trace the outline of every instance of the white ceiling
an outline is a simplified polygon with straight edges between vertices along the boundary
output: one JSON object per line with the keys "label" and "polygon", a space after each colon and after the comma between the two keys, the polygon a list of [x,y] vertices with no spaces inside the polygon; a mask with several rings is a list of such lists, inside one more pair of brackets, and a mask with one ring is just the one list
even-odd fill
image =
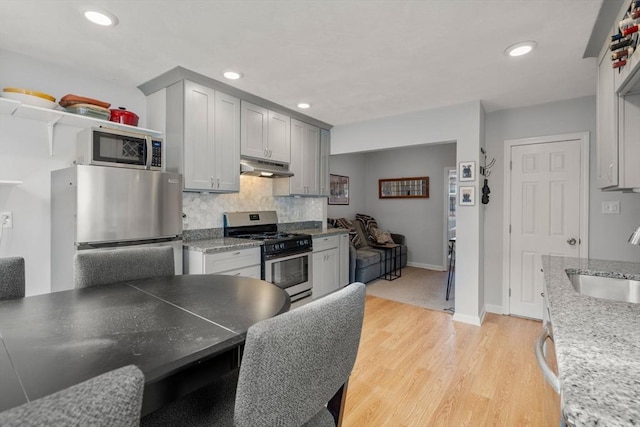
{"label": "white ceiling", "polygon": [[[481,99],[486,112],[596,94],[595,58],[582,58],[603,0],[387,0],[383,1],[327,0],[86,0],[0,0],[0,48],[83,69],[90,75],[129,87],[137,86],[178,65],[229,84],[294,110],[301,100],[313,104],[305,114],[334,125],[338,125]],[[120,23],[114,28],[101,28],[83,19],[82,8],[90,3],[116,14]],[[539,45],[532,55],[509,59],[503,52],[508,45],[525,40],[535,40]],[[234,82],[226,81],[220,73],[229,68],[241,71],[245,78]]]}

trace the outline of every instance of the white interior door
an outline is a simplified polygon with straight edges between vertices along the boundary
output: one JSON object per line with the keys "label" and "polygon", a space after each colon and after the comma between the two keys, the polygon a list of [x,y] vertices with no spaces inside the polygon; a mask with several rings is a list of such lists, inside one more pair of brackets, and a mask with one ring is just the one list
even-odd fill
{"label": "white interior door", "polygon": [[576,257],[581,257],[582,247],[586,248],[585,224],[586,218],[585,188],[589,181],[582,178],[589,161],[584,164],[585,154],[584,138],[560,138],[556,140],[543,139],[527,144],[510,146],[510,203],[509,212],[510,236],[508,277],[510,314],[542,319],[543,309],[543,279],[541,256],[546,254]]}

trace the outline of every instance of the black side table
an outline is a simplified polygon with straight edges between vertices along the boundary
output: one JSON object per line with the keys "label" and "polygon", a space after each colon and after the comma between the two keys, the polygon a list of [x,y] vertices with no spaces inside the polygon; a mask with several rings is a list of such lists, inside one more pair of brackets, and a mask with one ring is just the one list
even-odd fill
{"label": "black side table", "polygon": [[449,257],[448,274],[448,278],[446,292],[446,300],[449,300],[451,288],[453,284],[455,276],[455,248],[456,238],[454,237],[449,240]]}
{"label": "black side table", "polygon": [[[392,243],[373,245],[375,248],[384,250],[385,257],[383,263],[383,271],[380,277],[386,280],[391,281],[401,277],[401,260],[397,260],[400,255],[401,257],[401,245]],[[387,272],[387,262],[389,262],[389,269]]]}

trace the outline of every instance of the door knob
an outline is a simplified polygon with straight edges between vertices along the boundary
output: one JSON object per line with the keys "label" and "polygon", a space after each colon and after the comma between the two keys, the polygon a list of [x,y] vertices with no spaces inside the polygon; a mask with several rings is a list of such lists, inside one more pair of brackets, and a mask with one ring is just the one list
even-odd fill
{"label": "door knob", "polygon": [[575,238],[571,238],[567,240],[567,242],[568,244],[573,246],[574,245],[578,242],[577,241]]}

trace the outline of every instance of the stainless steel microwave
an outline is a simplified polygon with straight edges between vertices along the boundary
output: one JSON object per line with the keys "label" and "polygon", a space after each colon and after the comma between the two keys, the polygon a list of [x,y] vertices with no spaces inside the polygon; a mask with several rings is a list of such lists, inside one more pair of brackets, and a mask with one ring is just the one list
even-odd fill
{"label": "stainless steel microwave", "polygon": [[146,134],[136,133],[116,129],[97,127],[90,127],[79,132],[77,136],[77,164],[109,166],[128,168],[154,170],[163,170],[163,139]]}

